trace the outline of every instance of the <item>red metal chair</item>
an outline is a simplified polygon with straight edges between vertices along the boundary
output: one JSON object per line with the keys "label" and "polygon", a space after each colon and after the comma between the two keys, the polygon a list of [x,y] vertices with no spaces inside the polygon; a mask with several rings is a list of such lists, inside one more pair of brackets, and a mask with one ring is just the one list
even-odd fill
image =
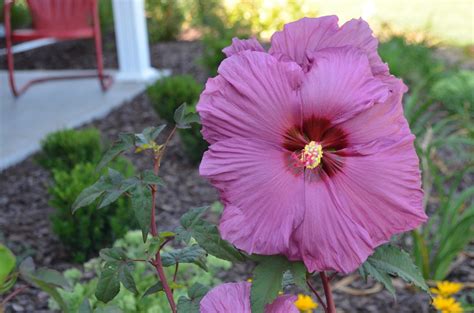
{"label": "red metal chair", "polygon": [[[10,87],[15,96],[19,96],[32,85],[41,82],[52,80],[98,77],[103,91],[107,90],[110,86],[112,82],[111,76],[104,74],[103,69],[101,34],[98,10],[97,4],[97,0],[27,0],[27,4],[31,13],[33,25],[33,29],[27,29],[11,30],[10,13],[14,0],[4,0],[4,19],[6,35],[6,45]],[[67,40],[93,38],[95,42],[97,67],[98,74],[75,75],[47,77],[31,80],[18,90],[16,86],[14,76],[14,61],[12,47],[12,43],[39,39],[41,38],[53,38],[59,40]]]}

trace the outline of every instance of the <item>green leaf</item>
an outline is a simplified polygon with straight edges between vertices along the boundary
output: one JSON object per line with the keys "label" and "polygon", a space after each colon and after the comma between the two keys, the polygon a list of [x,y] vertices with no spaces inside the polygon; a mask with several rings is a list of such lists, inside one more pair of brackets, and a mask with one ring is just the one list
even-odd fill
{"label": "green leaf", "polygon": [[268,256],[261,259],[260,263],[255,268],[253,274],[253,278],[251,290],[251,311],[254,313],[263,313],[266,305],[273,302],[281,289],[283,276],[284,272],[290,267],[290,262],[285,258],[281,256]]}
{"label": "green leaf", "polygon": [[149,255],[155,255],[158,251],[160,247],[165,241],[167,239],[175,236],[176,234],[172,232],[168,231],[163,231],[165,232],[160,232],[157,237],[152,237],[149,241],[149,243],[147,251]]}
{"label": "green leaf", "polygon": [[391,278],[387,273],[380,271],[368,262],[364,262],[359,269],[359,271],[362,277],[366,280],[368,275],[372,276],[375,280],[383,284],[388,291],[395,297],[396,293],[395,289],[392,283],[392,279]]}
{"label": "green leaf", "polygon": [[190,228],[201,219],[201,217],[204,213],[209,207],[207,206],[203,206],[205,207],[200,207],[191,209],[191,210],[186,213],[180,218],[180,222],[182,226],[186,229]]}
{"label": "green leaf", "polygon": [[130,268],[134,265],[125,263],[119,266],[119,277],[120,281],[124,286],[127,289],[137,295],[138,293],[134,279],[130,271]]}
{"label": "green leaf", "polygon": [[94,202],[98,198],[107,190],[108,186],[105,180],[106,179],[103,175],[97,182],[82,191],[79,195],[75,201],[72,206],[72,210],[73,214],[77,209],[86,206]]}
{"label": "green leaf", "polygon": [[68,306],[64,300],[61,295],[57,290],[57,289],[50,284],[41,281],[37,281],[33,279],[33,283],[39,288],[53,298],[60,307],[62,312],[66,312],[65,313],[69,312]]}
{"label": "green leaf", "polygon": [[10,274],[2,284],[0,284],[0,295],[4,294],[10,290],[15,284],[19,275],[19,272],[15,272],[11,274]]}
{"label": "green leaf", "polygon": [[188,297],[183,296],[179,298],[178,303],[178,313],[200,313],[200,302],[209,290],[209,287],[203,285],[198,283],[197,283],[189,288],[188,293]]}
{"label": "green leaf", "polygon": [[175,238],[179,243],[179,241],[183,241],[185,244],[189,244],[189,242],[191,239],[191,233],[181,226],[179,226],[174,230],[176,234]]}
{"label": "green leaf", "polygon": [[115,247],[113,248],[105,248],[99,251],[100,256],[104,261],[109,262],[121,261],[125,261],[128,259],[124,251],[120,248]]}
{"label": "green leaf", "polygon": [[182,129],[186,128],[190,128],[190,124],[193,123],[199,123],[200,121],[199,116],[197,113],[191,112],[186,113],[186,103],[181,104],[176,110],[174,114],[174,119],[176,123],[177,128],[181,128]]}
{"label": "green leaf", "polygon": [[60,287],[66,289],[70,289],[70,286],[68,282],[61,273],[55,270],[46,268],[40,268],[35,272],[34,277],[35,279],[54,286],[56,287]]}
{"label": "green leaf", "polygon": [[131,193],[132,207],[134,211],[136,218],[141,229],[144,243],[146,241],[149,230],[151,222],[151,207],[152,205],[151,192],[149,188],[140,184],[136,186],[132,189]]}
{"label": "green leaf", "polygon": [[153,142],[166,127],[166,124],[164,124],[157,127],[148,127],[144,129],[142,133],[145,139],[146,139],[146,143],[148,143]]}
{"label": "green leaf", "polygon": [[291,262],[290,265],[290,272],[292,275],[295,284],[302,289],[306,291],[308,291],[308,287],[306,282],[306,278],[307,270],[303,262]]}
{"label": "green leaf", "polygon": [[[378,247],[372,255],[366,261],[363,266],[363,270],[374,277],[375,279],[380,281],[385,285],[391,286],[387,281],[387,274],[398,276],[408,282],[412,283],[428,293],[429,293],[429,289],[419,270],[413,262],[408,253],[395,246],[389,244]],[[375,276],[371,273],[377,273]]]}
{"label": "green leaf", "polygon": [[78,313],[93,313],[92,308],[90,304],[89,299],[85,298],[81,304],[79,308]]}
{"label": "green leaf", "polygon": [[34,273],[35,269],[35,266],[32,258],[31,257],[27,257],[20,263],[19,270],[21,275],[24,276],[30,276]]}
{"label": "green leaf", "polygon": [[0,287],[4,283],[6,279],[10,274],[12,272],[16,265],[16,260],[15,255],[11,252],[12,251],[2,244],[0,244]]}
{"label": "green leaf", "polygon": [[97,299],[105,303],[110,301],[119,293],[120,289],[120,283],[118,271],[119,264],[115,262],[106,262],[104,265],[100,275],[99,280],[97,284],[95,295]]}
{"label": "green leaf", "polygon": [[130,149],[135,146],[134,145],[134,138],[133,134],[127,134],[121,134],[119,135],[119,139],[107,150],[99,163],[96,170],[100,170],[116,157],[125,151]]}
{"label": "green leaf", "polygon": [[151,170],[146,170],[143,174],[142,178],[142,182],[145,184],[152,185],[159,185],[163,186],[165,185],[163,181],[159,176],[155,175],[153,171]]}
{"label": "green leaf", "polygon": [[206,221],[201,218],[202,215],[208,207],[199,207],[201,208],[196,208],[183,215],[180,221],[183,229],[178,229],[178,239],[187,239],[186,237],[190,235],[195,238],[199,245],[210,254],[222,259],[234,262],[240,262],[245,260],[245,258],[233,245],[222,239],[216,226]]}
{"label": "green leaf", "polygon": [[58,304],[63,312],[69,312],[68,308],[66,303],[59,292],[57,291],[57,287],[63,285],[67,286],[68,285],[66,281],[59,272],[52,270],[42,268],[37,271],[35,270],[35,266],[32,258],[28,257],[20,263],[19,269],[22,279],[37,287],[45,292],[53,298]]}
{"label": "green leaf", "polygon": [[206,271],[207,271],[206,260],[206,251],[198,245],[194,245],[186,248],[164,252],[160,255],[164,266],[166,267],[174,265],[177,263],[192,263],[197,265]]}
{"label": "green leaf", "polygon": [[161,281],[159,281],[147,289],[143,295],[143,297],[159,292],[164,291],[163,285]]}
{"label": "green leaf", "polygon": [[113,305],[109,304],[109,305],[103,307],[99,307],[94,310],[94,313],[121,313],[123,312],[120,308],[115,305]]}

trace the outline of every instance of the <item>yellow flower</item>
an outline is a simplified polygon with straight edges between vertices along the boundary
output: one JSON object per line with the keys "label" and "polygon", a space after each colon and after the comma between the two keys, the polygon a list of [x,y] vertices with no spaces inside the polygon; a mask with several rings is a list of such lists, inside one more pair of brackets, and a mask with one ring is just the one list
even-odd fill
{"label": "yellow flower", "polygon": [[453,298],[446,298],[441,296],[437,296],[433,301],[433,306],[442,313],[460,313],[464,312],[459,302],[458,302]]}
{"label": "yellow flower", "polygon": [[429,290],[433,293],[446,298],[458,292],[463,288],[463,284],[459,283],[452,282],[446,281],[439,281],[441,282],[437,282],[437,288],[432,288]]}
{"label": "yellow flower", "polygon": [[297,308],[301,311],[305,313],[311,313],[314,308],[315,310],[318,306],[318,304],[314,302],[312,298],[309,296],[303,294],[299,294],[297,299],[294,303]]}

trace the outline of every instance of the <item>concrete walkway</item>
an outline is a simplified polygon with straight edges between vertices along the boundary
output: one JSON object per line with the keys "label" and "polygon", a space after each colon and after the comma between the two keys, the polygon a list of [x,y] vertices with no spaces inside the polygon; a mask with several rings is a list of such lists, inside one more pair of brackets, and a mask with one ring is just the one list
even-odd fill
{"label": "concrete walkway", "polygon": [[[14,98],[10,91],[7,78],[7,72],[0,70],[0,170],[19,162],[38,150],[40,142],[48,133],[65,128],[74,128],[95,119],[103,117],[114,108],[119,106],[145,90],[145,83],[135,83],[115,82],[107,92],[102,93],[97,79],[65,80],[42,83],[34,85],[18,98]],[[21,86],[24,82],[34,78],[48,75],[77,74],[90,71],[16,71],[17,85]],[[169,73],[165,71],[159,73],[163,76]]]}

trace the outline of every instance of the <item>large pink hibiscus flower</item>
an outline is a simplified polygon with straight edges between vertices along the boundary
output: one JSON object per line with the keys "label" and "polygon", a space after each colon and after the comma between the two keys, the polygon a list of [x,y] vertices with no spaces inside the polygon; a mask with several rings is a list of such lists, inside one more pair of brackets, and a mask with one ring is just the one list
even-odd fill
{"label": "large pink hibiscus flower", "polygon": [[[207,293],[200,303],[200,313],[219,313],[228,312],[251,313],[250,295],[251,283],[245,282],[241,282],[237,283],[228,283],[217,286]],[[294,304],[297,297],[293,296],[283,295],[274,300],[273,302],[265,307],[265,313],[299,313],[299,311]]]}
{"label": "large pink hibiscus flower", "polygon": [[422,210],[423,193],[421,189],[419,163],[413,144],[414,138],[403,115],[401,100],[407,89],[402,81],[390,75],[377,53],[377,41],[364,20],[351,20],[339,28],[337,16],[318,18],[305,18],[285,26],[284,30],[273,35],[269,52],[265,52],[256,40],[234,40],[232,45],[224,50],[228,57],[220,65],[217,77],[209,79],[197,107],[202,120],[204,137],[211,144],[202,161],[200,171],[219,191],[225,207],[219,227],[222,237],[246,252],[269,255],[284,254],[291,260],[303,260],[309,271],[333,270],[346,273],[354,270],[381,244],[388,241],[392,235],[413,229],[428,218]]}

